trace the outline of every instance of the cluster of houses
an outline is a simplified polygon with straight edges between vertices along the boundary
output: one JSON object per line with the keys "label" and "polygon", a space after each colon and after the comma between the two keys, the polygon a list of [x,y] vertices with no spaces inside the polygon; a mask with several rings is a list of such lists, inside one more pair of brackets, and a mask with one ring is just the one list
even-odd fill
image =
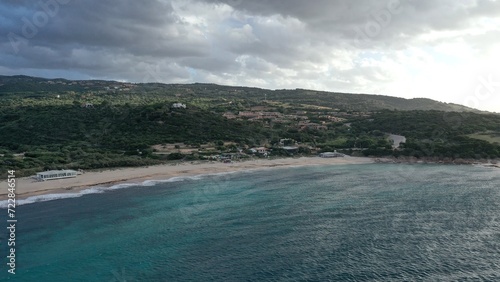
{"label": "cluster of houses", "polygon": [[321,123],[316,123],[310,121],[308,116],[306,116],[307,112],[303,111],[299,111],[295,114],[287,115],[277,112],[253,111],[242,111],[236,114],[231,112],[227,112],[222,115],[228,119],[244,119],[252,121],[256,121],[269,120],[274,123],[290,123],[298,129],[302,131],[307,129],[322,130],[328,130],[328,124],[331,123],[343,122],[347,119],[329,115],[325,115],[317,116],[321,119],[325,119],[328,121],[321,121]]}
{"label": "cluster of houses", "polygon": [[[224,153],[218,156],[211,156],[207,158],[214,160],[219,160],[225,162],[232,160],[240,159],[247,154],[240,152],[238,153]],[[264,147],[255,147],[248,149],[248,152],[252,154],[258,154],[262,156],[267,157],[271,155],[271,149]],[[341,158],[346,156],[345,154],[336,152],[324,152],[317,155],[322,158]],[[279,148],[282,149],[293,155],[299,152],[299,147],[295,146],[284,146]]]}
{"label": "cluster of houses", "polygon": [[50,80],[48,81],[43,81],[38,83],[41,84],[46,84],[53,85],[57,84],[66,85],[75,85],[78,83],[76,82],[67,82],[60,80],[58,80],[54,81]]}
{"label": "cluster of houses", "polygon": [[135,87],[136,87],[135,85],[125,84],[127,85],[117,86],[108,86],[104,87],[104,90],[109,93],[115,93],[119,91],[130,91]]}
{"label": "cluster of houses", "polygon": [[237,115],[231,112],[227,112],[222,115],[229,119],[239,119],[258,120],[269,119],[275,122],[281,121],[304,120],[308,120],[308,116],[300,115],[301,111],[297,112],[298,114],[292,115],[286,115],[279,112],[254,111],[253,111],[240,111]]}
{"label": "cluster of houses", "polygon": [[273,119],[280,118],[284,115],[278,112],[256,112],[246,111],[244,112],[239,112],[238,117],[240,117],[252,119]]}
{"label": "cluster of houses", "polygon": [[298,124],[300,130],[312,129],[319,130],[327,130],[328,128],[325,124],[327,123],[317,124],[319,123],[314,123],[307,121],[300,121]]}

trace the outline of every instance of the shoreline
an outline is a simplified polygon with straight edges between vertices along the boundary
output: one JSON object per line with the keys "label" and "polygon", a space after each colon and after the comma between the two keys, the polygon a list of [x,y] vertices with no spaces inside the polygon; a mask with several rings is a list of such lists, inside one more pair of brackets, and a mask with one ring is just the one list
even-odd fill
{"label": "shoreline", "polygon": [[419,158],[413,157],[409,157],[401,156],[397,158],[393,157],[388,157],[374,158],[376,163],[382,163],[405,164],[426,164],[449,165],[482,165],[487,167],[491,167],[500,168],[500,160],[496,159],[460,159],[462,158],[454,159],[448,158],[426,157]]}
{"label": "shoreline", "polygon": [[[30,197],[54,194],[74,194],[95,187],[99,187],[103,191],[115,185],[123,184],[138,185],[147,180],[167,180],[176,177],[185,177],[242,171],[292,167],[322,165],[335,165],[368,164],[375,163],[375,159],[366,157],[347,157],[331,158],[309,157],[303,157],[299,158],[259,159],[229,163],[213,162],[198,162],[180,163],[173,165],[168,164],[143,167],[123,168],[119,168],[101,171],[92,171],[76,176],[78,177],[39,182],[29,177],[16,178],[16,200],[23,200]],[[0,185],[0,201],[7,200],[7,181],[3,181]]]}

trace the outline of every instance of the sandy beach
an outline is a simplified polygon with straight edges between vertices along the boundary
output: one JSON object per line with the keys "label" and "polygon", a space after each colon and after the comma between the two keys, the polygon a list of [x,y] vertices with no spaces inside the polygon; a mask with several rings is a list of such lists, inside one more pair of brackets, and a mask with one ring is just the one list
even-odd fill
{"label": "sandy beach", "polygon": [[[265,159],[261,159],[230,163],[212,162],[191,162],[179,163],[175,165],[163,165],[144,167],[114,169],[105,171],[95,172],[90,171],[73,178],[62,179],[38,182],[31,178],[27,177],[16,179],[16,197],[18,200],[37,195],[67,193],[75,193],[93,186],[104,186],[108,187],[116,184],[125,183],[140,183],[146,180],[165,180],[174,177],[193,176],[198,175],[229,172],[237,171],[299,166],[345,164],[360,164],[373,163],[374,159],[366,158],[352,157],[336,158],[302,157],[303,158]],[[0,185],[0,200],[7,200],[7,181],[3,180]]]}

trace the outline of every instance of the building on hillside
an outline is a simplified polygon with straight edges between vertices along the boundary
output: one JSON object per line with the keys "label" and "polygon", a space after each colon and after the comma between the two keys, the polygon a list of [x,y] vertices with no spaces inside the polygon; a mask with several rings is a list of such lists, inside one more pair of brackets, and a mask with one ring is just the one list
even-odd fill
{"label": "building on hillside", "polygon": [[259,154],[266,157],[270,155],[269,150],[267,148],[263,147],[258,147],[260,148],[250,148],[249,151],[253,154]]}
{"label": "building on hillside", "polygon": [[252,148],[251,150],[252,152],[261,154],[266,155],[268,154],[268,149],[264,147],[259,147],[257,148]]}
{"label": "building on hillside", "polygon": [[278,118],[282,116],[282,114],[278,112],[260,112],[260,116],[264,119],[268,118],[269,119],[273,119]]}
{"label": "building on hillside", "polygon": [[172,104],[171,108],[179,109],[181,108],[185,109],[187,108],[185,104],[181,103],[175,103],[173,104]]}
{"label": "building on hillside", "polygon": [[223,118],[224,117],[228,119],[236,119],[237,117],[236,115],[230,112],[227,112],[223,114]]}
{"label": "building on hillside", "polygon": [[261,117],[260,116],[258,113],[254,112],[250,112],[240,111],[238,115],[238,116],[242,117],[251,118]]}
{"label": "building on hillside", "polygon": [[328,128],[327,126],[315,123],[309,122],[299,122],[299,126],[301,131],[304,130],[308,129],[323,130],[327,130]]}
{"label": "building on hillside", "polygon": [[219,155],[219,160],[223,161],[228,160],[236,160],[241,159],[242,155],[241,153],[223,153]]}
{"label": "building on hillside", "polygon": [[293,139],[287,138],[283,139],[280,139],[279,142],[279,146],[286,146],[295,145],[296,143],[297,142]]}
{"label": "building on hillside", "polygon": [[289,153],[294,154],[294,153],[298,153],[299,151],[299,147],[293,146],[284,146],[283,149]]}

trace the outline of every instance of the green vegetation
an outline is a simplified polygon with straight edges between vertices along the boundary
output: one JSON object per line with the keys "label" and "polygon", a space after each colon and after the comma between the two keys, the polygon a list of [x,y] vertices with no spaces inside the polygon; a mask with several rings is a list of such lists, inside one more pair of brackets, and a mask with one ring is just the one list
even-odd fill
{"label": "green vegetation", "polygon": [[[247,152],[249,148],[263,146],[272,151],[273,156],[307,155],[336,150],[355,155],[380,156],[404,156],[446,158],[500,158],[499,132],[500,116],[476,111],[461,106],[441,103],[426,99],[406,99],[372,95],[356,95],[300,90],[279,90],[275,91],[253,88],[222,86],[208,84],[176,85],[154,84],[133,84],[108,81],[73,81],[58,79],[51,80],[21,76],[9,77],[0,76],[0,170],[14,169],[19,171],[19,175],[30,175],[42,170],[67,168],[84,169],[147,165],[182,159],[187,160],[205,159],[215,154]],[[393,150],[386,133],[403,135],[408,139],[399,150]],[[160,144],[173,144],[169,150],[156,152]],[[188,108],[172,108],[172,103],[185,103]],[[296,146],[297,150],[284,150],[283,146]],[[243,153],[239,158],[249,157]]]}
{"label": "green vegetation", "polygon": [[491,131],[491,132],[478,133],[466,135],[471,138],[486,141],[495,144],[500,144],[500,132],[495,132]]}
{"label": "green vegetation", "polygon": [[[79,106],[21,106],[10,108],[2,107],[0,117],[0,151],[6,153],[0,168],[4,170],[8,167],[19,170],[30,169],[30,174],[34,170],[54,169],[63,167],[88,169],[94,168],[154,164],[162,161],[161,156],[154,155],[150,146],[155,144],[179,142],[186,142],[193,145],[221,139],[230,139],[238,142],[255,143],[257,138],[265,138],[263,130],[256,124],[240,121],[229,121],[218,115],[196,108],[184,110],[171,110],[168,105],[160,104],[122,106],[105,105],[92,108],[83,108]],[[24,158],[14,157],[12,153],[25,153]],[[166,159],[180,159],[168,155]]]}
{"label": "green vegetation", "polygon": [[380,131],[394,133],[406,136],[407,142],[402,145],[402,150],[395,152],[395,155],[400,155],[420,157],[459,158],[473,158],[477,159],[484,158],[500,158],[500,145],[481,140],[470,138],[471,134],[475,132],[483,132],[489,130],[498,130],[500,127],[500,116],[493,114],[461,113],[432,111],[384,111],[374,115],[371,120],[366,120],[360,121],[354,124],[358,132],[367,132],[375,129]]}

